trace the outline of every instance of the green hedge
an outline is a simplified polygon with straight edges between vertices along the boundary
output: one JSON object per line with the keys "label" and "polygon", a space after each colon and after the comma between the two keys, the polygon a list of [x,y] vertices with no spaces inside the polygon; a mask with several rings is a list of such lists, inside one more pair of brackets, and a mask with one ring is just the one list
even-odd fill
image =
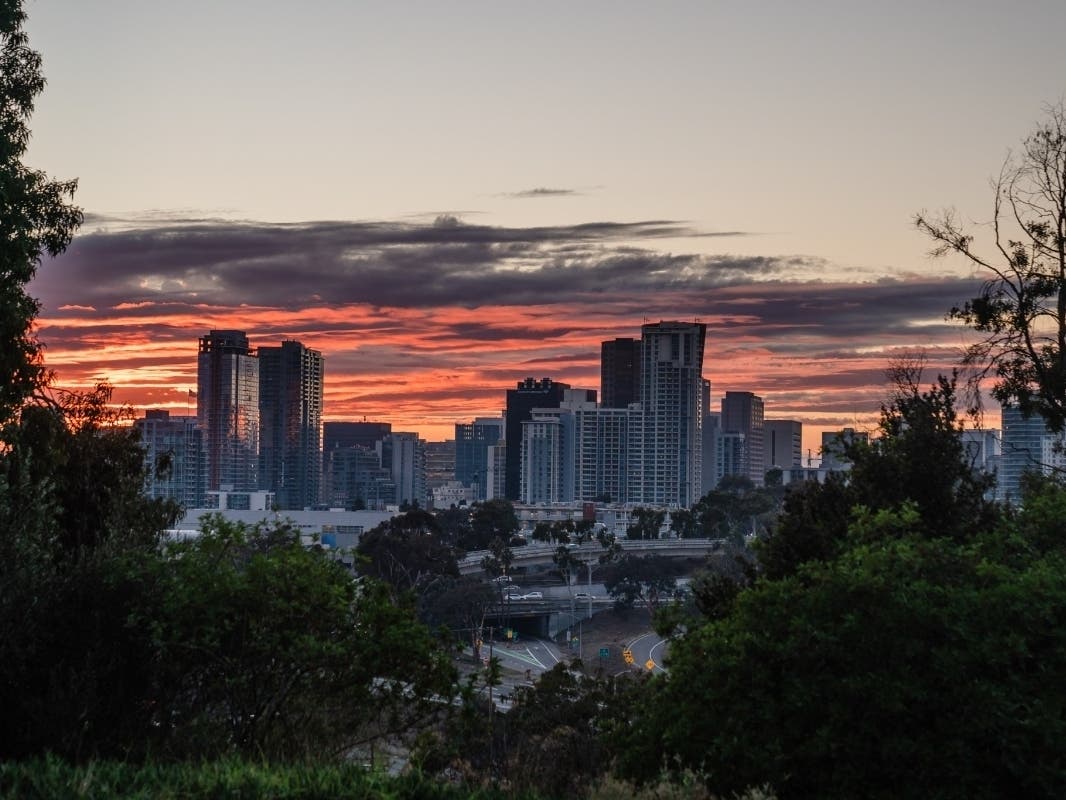
{"label": "green hedge", "polygon": [[496,790],[454,786],[415,774],[394,777],[352,765],[265,765],[233,760],[201,763],[141,764],[97,761],[75,766],[57,758],[48,757],[31,761],[0,764],[0,800],[60,800],[68,797],[89,800],[196,800],[215,798],[219,800],[258,800],[263,797],[281,800],[451,800],[513,798],[516,794]]}

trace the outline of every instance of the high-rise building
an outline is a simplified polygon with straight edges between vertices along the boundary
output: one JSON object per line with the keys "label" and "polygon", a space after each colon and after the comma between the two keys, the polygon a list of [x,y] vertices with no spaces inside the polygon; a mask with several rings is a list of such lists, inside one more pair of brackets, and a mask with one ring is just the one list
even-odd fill
{"label": "high-rise building", "polygon": [[425,442],[415,432],[392,432],[383,443],[383,465],[391,465],[391,476],[396,488],[396,503],[401,504],[416,504],[425,509],[430,505],[426,485],[426,471]]}
{"label": "high-rise building", "polygon": [[391,433],[391,423],[385,422],[355,421],[325,421],[323,425],[323,475],[329,475],[332,456],[336,450],[356,446],[363,447],[373,451],[379,449],[379,443]]}
{"label": "high-rise building", "polygon": [[455,441],[449,439],[442,441],[424,442],[425,460],[425,471],[426,491],[428,496],[433,497],[436,490],[455,481],[456,453]]}
{"label": "high-rise building", "polygon": [[282,509],[308,509],[321,502],[322,484],[322,427],[324,360],[320,352],[309,349],[295,341],[285,341],[279,346],[258,349],[260,421],[259,480],[261,489],[275,492],[277,506]]}
{"label": "high-rise building", "polygon": [[333,450],[329,459],[329,470],[326,474],[327,502],[330,506],[338,508],[379,510],[396,503],[396,492],[390,469],[382,467],[380,452],[360,445],[354,445],[349,447],[340,447]]}
{"label": "high-rise building", "polygon": [[643,412],[642,482],[641,496],[634,501],[653,505],[688,507],[700,499],[702,487],[702,369],[706,327],[701,323],[663,321],[642,326],[641,353],[641,404]]}
{"label": "high-rise building", "polygon": [[721,424],[723,433],[740,433],[744,435],[744,454],[740,474],[747,476],[757,486],[763,485],[766,471],[764,430],[764,404],[762,398],[750,392],[726,392],[721,402]]}
{"label": "high-rise building", "polygon": [[211,330],[209,335],[199,338],[197,398],[197,421],[204,437],[207,471],[206,490],[258,491],[259,405],[259,362],[250,348],[245,332],[233,330]]}
{"label": "high-rise building", "polygon": [[617,338],[612,341],[601,342],[601,381],[600,404],[602,408],[626,408],[632,403],[639,402],[641,387],[640,373],[641,367],[641,341],[633,338]]}
{"label": "high-rise building", "polygon": [[539,380],[530,377],[518,383],[516,388],[507,391],[505,426],[505,440],[513,445],[506,448],[505,456],[506,462],[504,488],[506,499],[519,500],[521,489],[521,459],[522,423],[532,419],[533,408],[557,408],[562,400],[564,390],[571,388],[568,384],[554,382],[550,377]]}
{"label": "high-rise building", "polygon": [[498,445],[504,438],[504,417],[476,417],[471,423],[455,423],[455,480],[466,486],[471,487],[475,500],[487,500],[487,477],[489,466],[489,448]]}
{"label": "high-rise building", "polygon": [[833,471],[848,471],[851,467],[850,461],[845,457],[845,451],[848,446],[854,443],[869,444],[869,432],[859,431],[849,426],[839,431],[827,431],[822,433],[821,462],[821,469]]}
{"label": "high-rise building", "polygon": [[714,411],[703,414],[703,433],[702,496],[716,489],[722,476],[719,454],[721,443],[721,411]]}
{"label": "high-rise building", "polygon": [[574,431],[574,460],[575,468],[574,501],[592,501],[607,498],[614,503],[628,503],[632,495],[634,478],[639,478],[639,460],[634,452],[639,451],[642,413],[637,403],[628,408],[597,408],[593,403],[591,408],[577,408],[572,411],[575,420]]}
{"label": "high-rise building", "polygon": [[145,492],[149,497],[175,500],[187,508],[203,508],[205,504],[206,481],[205,458],[201,433],[194,416],[171,416],[167,410],[147,410],[144,417],[134,421],[134,426],[139,432],[147,469]]}
{"label": "high-rise building", "polygon": [[764,420],[764,439],[766,468],[776,467],[786,473],[793,467],[798,467],[802,465],[802,423],[795,420]]}
{"label": "high-rise building", "polygon": [[1018,504],[1021,498],[1021,484],[1023,475],[1028,472],[1046,474],[1063,461],[1063,435],[1050,432],[1043,418],[1038,415],[1027,417],[1015,406],[1006,405],[1002,409],[1002,451],[997,479],[997,500]]}
{"label": "high-rise building", "polygon": [[520,501],[527,504],[546,503],[557,503],[572,500],[573,489],[572,484],[573,475],[572,458],[568,445],[572,442],[573,418],[566,410],[556,409],[533,409],[532,419],[522,422],[520,489]]}

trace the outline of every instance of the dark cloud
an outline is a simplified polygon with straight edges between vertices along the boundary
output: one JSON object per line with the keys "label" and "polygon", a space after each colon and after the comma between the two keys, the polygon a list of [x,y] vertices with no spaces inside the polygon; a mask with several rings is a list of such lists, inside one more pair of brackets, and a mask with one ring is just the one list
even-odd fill
{"label": "dark cloud", "polygon": [[536,188],[509,193],[505,193],[501,196],[517,199],[540,198],[581,195],[583,193],[573,189],[557,188],[538,187]]}
{"label": "dark cloud", "polygon": [[48,308],[76,304],[100,309],[122,303],[150,302],[183,305],[253,305],[288,309],[361,303],[377,306],[410,307],[512,305],[557,301],[577,295],[598,295],[620,290],[641,292],[723,285],[786,272],[795,260],[671,255],[635,246],[638,241],[695,236],[699,233],[679,222],[664,220],[627,223],[602,222],[565,226],[510,228],[468,224],[445,214],[430,224],[398,222],[320,222],[301,224],[272,224],[199,220],[184,222],[164,221],[148,226],[83,233],[64,255],[43,265],[32,289]]}

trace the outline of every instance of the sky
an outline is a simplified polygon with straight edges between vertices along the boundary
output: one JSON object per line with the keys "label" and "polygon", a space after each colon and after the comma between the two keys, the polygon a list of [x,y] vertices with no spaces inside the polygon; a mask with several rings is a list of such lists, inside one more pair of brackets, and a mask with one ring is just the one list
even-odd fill
{"label": "sky", "polygon": [[873,426],[890,390],[884,372],[893,360],[925,352],[929,379],[955,365],[972,336],[944,316],[976,291],[981,278],[957,260],[928,258],[929,243],[913,227],[915,212],[953,208],[984,242],[992,212],[991,176],[1066,89],[1066,2],[998,2],[504,2],[204,1],[25,0],[30,42],[43,56],[47,87],[37,104],[27,162],[59,179],[75,178],[86,221],[65,255],[43,262],[29,291],[42,302],[38,333],[59,385],[77,387],[110,380],[118,402],[185,413],[196,382],[196,340],[213,328],[243,328],[255,346],[296,339],[326,355],[325,418],[385,420],[435,441],[452,436],[454,423],[501,412],[507,389],[529,375],[598,388],[600,341],[639,334],[642,321],[699,320],[709,327],[704,366],[715,406],[725,391],[753,391],[765,399],[767,417],[802,420],[805,447],[817,454],[821,430]]}

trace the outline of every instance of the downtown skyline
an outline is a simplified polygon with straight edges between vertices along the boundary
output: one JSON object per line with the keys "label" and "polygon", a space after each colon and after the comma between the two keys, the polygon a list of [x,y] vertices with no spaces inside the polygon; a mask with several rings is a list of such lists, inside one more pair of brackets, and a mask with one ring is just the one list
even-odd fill
{"label": "downtown skyline", "polygon": [[182,413],[196,381],[196,338],[212,328],[247,330],[253,347],[293,338],[326,355],[325,419],[382,419],[432,440],[449,437],[455,422],[500,413],[505,390],[530,375],[598,389],[600,341],[637,334],[643,321],[697,320],[707,325],[705,369],[717,402],[727,390],[764,396],[769,416],[803,421],[806,449],[817,449],[821,430],[872,426],[889,389],[883,373],[892,358],[924,349],[931,377],[954,366],[969,337],[943,315],[974,292],[979,280],[956,262],[927,260],[928,243],[910,225],[913,212],[953,205],[978,224],[992,214],[988,179],[1049,103],[1060,100],[1066,57],[1054,41],[1066,18],[1061,3],[896,4],[764,4],[752,10],[720,4],[680,3],[654,9],[626,3],[509,7],[467,2],[453,9],[314,2],[292,23],[292,5],[188,3],[179,10],[117,0],[93,6],[30,3],[28,29],[49,80],[32,122],[31,163],[58,178],[78,177],[86,221],[67,254],[43,264],[29,291],[43,302],[37,330],[61,387],[110,380],[118,402]]}

